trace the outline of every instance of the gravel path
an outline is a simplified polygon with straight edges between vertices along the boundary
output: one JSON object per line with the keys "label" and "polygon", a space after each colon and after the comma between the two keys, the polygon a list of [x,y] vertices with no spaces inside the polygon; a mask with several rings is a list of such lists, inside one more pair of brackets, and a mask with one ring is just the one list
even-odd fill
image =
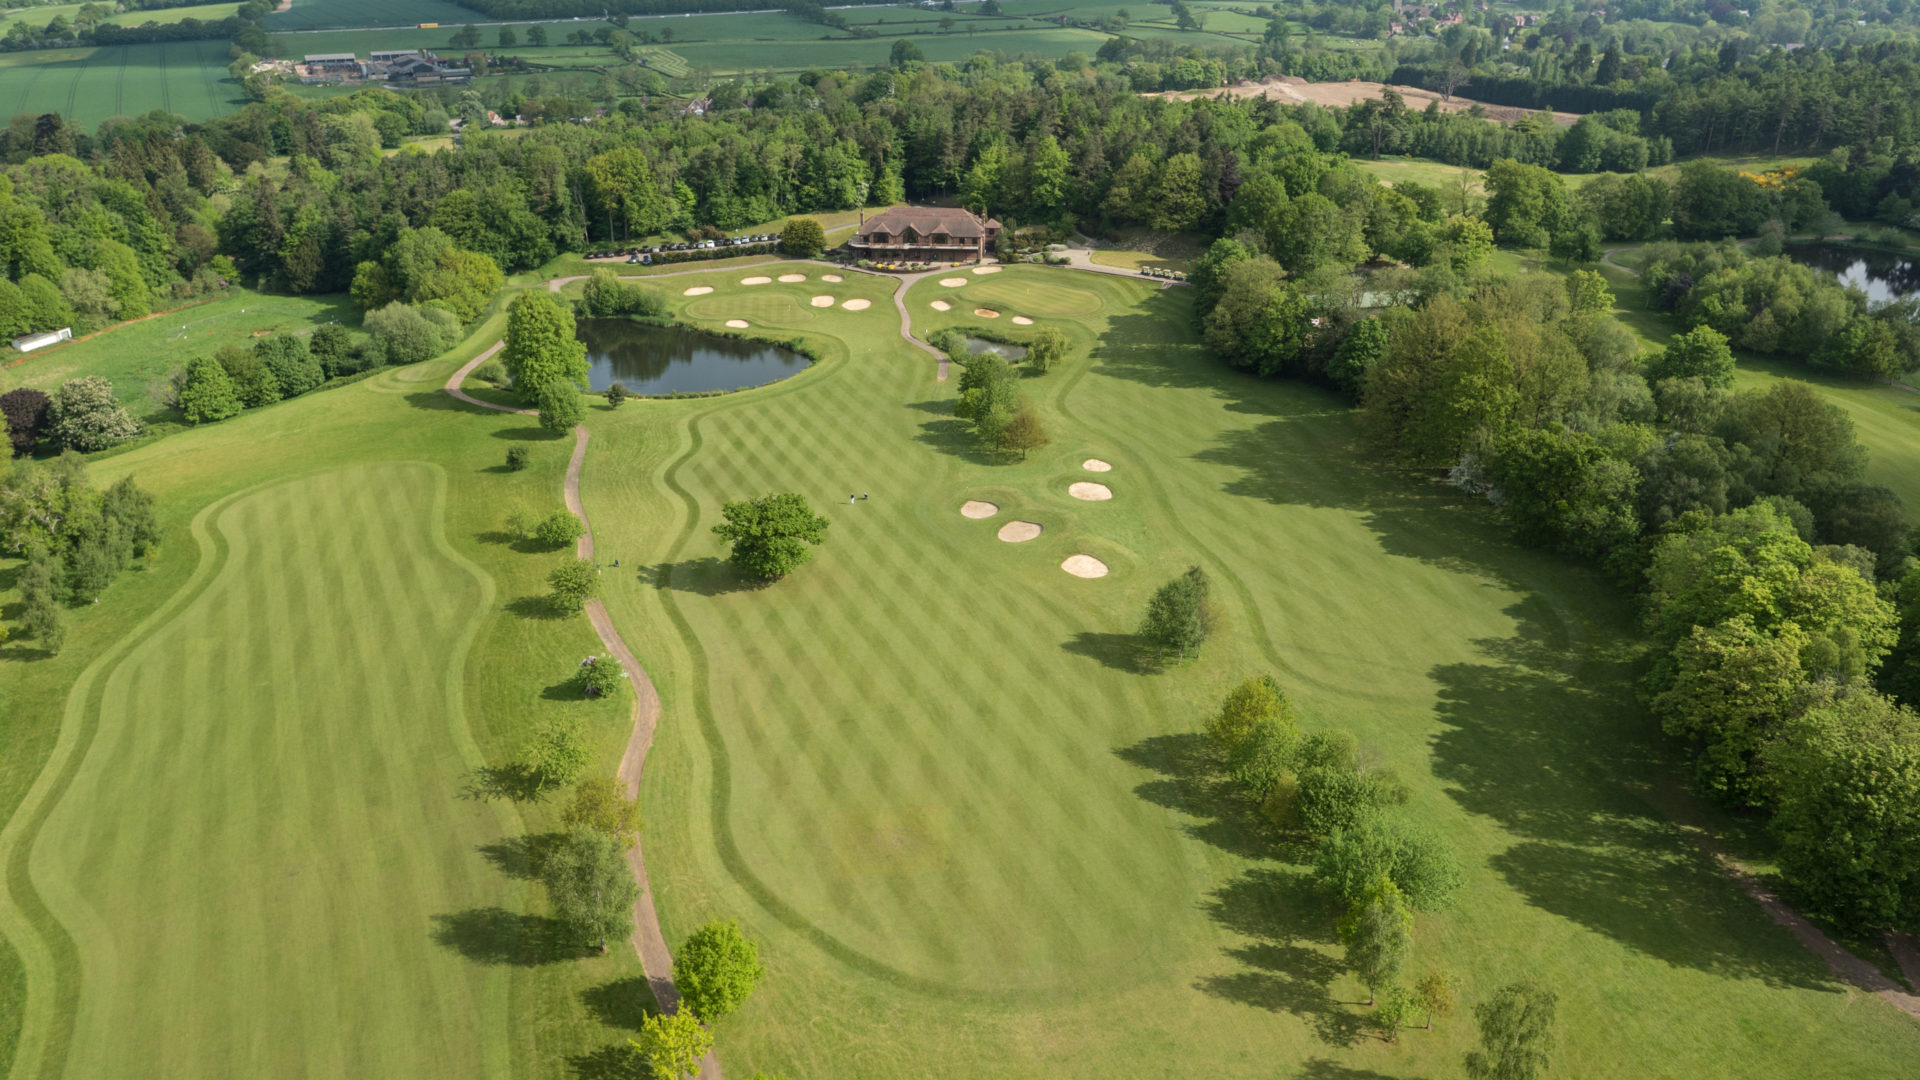
{"label": "gravel path", "polygon": [[[607,652],[622,664],[634,692],[633,727],[617,773],[630,798],[638,798],[642,771],[661,712],[661,701],[650,677],[616,630],[602,600],[596,598],[585,603],[584,611]],[[628,853],[628,861],[640,888],[632,913],[634,925],[631,944],[640,959],[658,1007],[664,1013],[675,1013],[681,1000],[672,976],[672,960],[653,901],[641,843],[638,839]],[[595,551],[594,537],[578,489],[590,435],[584,424],[573,428],[575,443],[565,475],[563,497],[566,508],[578,517],[586,529],[575,544],[578,558],[593,559]],[[477,407],[522,415],[536,415],[536,411],[484,402],[466,393],[461,385],[473,370],[497,354],[504,347],[504,340],[488,348],[452,375],[443,388],[454,398]],[[726,1080],[716,1056],[711,1050],[702,1060],[700,1075],[713,1080]]]}

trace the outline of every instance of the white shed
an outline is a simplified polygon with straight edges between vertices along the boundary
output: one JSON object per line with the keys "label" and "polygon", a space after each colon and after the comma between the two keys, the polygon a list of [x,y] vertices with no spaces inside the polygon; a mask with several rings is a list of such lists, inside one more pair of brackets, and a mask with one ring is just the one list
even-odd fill
{"label": "white shed", "polygon": [[66,340],[70,340],[73,336],[71,328],[63,327],[58,330],[22,336],[14,339],[11,343],[16,350],[23,353],[30,352]]}

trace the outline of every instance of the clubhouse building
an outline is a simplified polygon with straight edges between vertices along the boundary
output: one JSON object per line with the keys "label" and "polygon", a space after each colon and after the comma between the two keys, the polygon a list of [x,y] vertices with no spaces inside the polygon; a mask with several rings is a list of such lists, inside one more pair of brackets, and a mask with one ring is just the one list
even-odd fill
{"label": "clubhouse building", "polygon": [[984,219],[964,209],[932,207],[902,207],[889,210],[871,219],[863,218],[849,246],[858,256],[869,259],[913,262],[970,261],[983,259],[1000,233],[1002,223],[990,218]]}

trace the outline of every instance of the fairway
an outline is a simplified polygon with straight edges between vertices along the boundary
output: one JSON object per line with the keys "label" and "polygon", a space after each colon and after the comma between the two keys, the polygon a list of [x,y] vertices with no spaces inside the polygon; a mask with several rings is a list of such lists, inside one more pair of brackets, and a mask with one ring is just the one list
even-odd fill
{"label": "fairway", "polygon": [[133,645],[83,707],[93,713],[93,742],[41,831],[30,858],[35,882],[77,946],[79,995],[67,1076],[363,1075],[468,1077],[505,1074],[506,973],[475,967],[434,941],[434,929],[456,934],[463,918],[509,899],[472,849],[501,835],[503,823],[488,806],[458,799],[460,776],[479,761],[459,703],[466,647],[490,588],[439,536],[443,474],[428,465],[346,468],[271,487],[216,508],[204,523],[205,586],[179,613]]}
{"label": "fairway", "polygon": [[[848,1077],[1028,1075],[1274,1075],[1275,1063],[1325,1062],[1379,1076],[1444,1076],[1468,1044],[1473,1026],[1457,1019],[1388,1047],[1357,1032],[1361,985],[1342,971],[1329,917],[1294,852],[1251,831],[1199,772],[1195,730],[1232,681],[1271,671],[1300,703],[1308,728],[1348,727],[1412,785],[1411,815],[1448,835],[1469,871],[1456,909],[1420,919],[1416,965],[1450,969],[1477,995],[1516,977],[1540,978],[1561,992],[1563,1067],[1579,1077],[1894,1076],[1920,1051],[1920,1032],[1881,1001],[1852,998],[1638,793],[1668,777],[1658,733],[1633,701],[1632,612],[1599,576],[1509,542],[1498,524],[1452,495],[1370,468],[1345,405],[1315,389],[1243,377],[1220,368],[1187,331],[1190,292],[1065,270],[1011,267],[991,280],[1000,296],[1091,295],[1095,311],[1040,320],[1069,334],[1073,359],[1049,376],[1024,381],[1054,442],[1022,463],[982,459],[949,413],[957,381],[932,382],[933,360],[891,336],[892,311],[822,311],[798,333],[828,359],[806,377],[728,397],[598,414],[582,490],[599,544],[641,567],[607,583],[607,605],[659,685],[666,706],[643,791],[649,869],[670,941],[710,917],[740,917],[773,972],[751,1007],[723,1025],[729,1071]],[[765,589],[738,582],[709,530],[723,501],[783,490],[802,492],[832,526],[813,563]],[[1151,589],[1196,562],[1213,575],[1224,627],[1198,663],[1162,672],[1132,651],[1131,633]],[[675,279],[670,302],[703,315],[780,285],[740,286],[737,270]],[[1072,498],[1089,456],[1110,462],[1108,502]],[[948,291],[928,279],[907,293],[918,335],[941,324],[926,302]],[[1112,568],[1092,581],[1061,572],[1075,554]],[[1043,526],[1027,543],[995,539],[1009,520]],[[1624,1043],[1611,1023],[1627,996],[1636,1036]],[[1000,508],[984,520],[961,514],[969,500]]]}

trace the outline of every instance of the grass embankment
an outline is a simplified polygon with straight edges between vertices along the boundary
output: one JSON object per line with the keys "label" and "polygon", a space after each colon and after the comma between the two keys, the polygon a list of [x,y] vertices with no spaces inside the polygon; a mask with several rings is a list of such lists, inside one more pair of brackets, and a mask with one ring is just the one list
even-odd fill
{"label": "grass embankment", "polygon": [[[403,369],[187,432],[94,464],[96,484],[130,473],[157,496],[167,539],[152,569],[126,573],[97,607],[74,612],[67,650],[47,660],[27,641],[0,651],[0,810],[6,813],[7,936],[27,954],[26,1055],[39,1075],[126,1076],[281,1075],[308,1069],[373,1076],[570,1076],[634,1025],[646,992],[630,949],[578,961],[552,940],[520,838],[557,828],[557,804],[490,805],[461,797],[472,765],[510,762],[541,718],[573,710],[589,720],[600,771],[613,772],[628,731],[627,701],[578,702],[565,680],[597,642],[584,620],[549,619],[539,598],[557,554],[517,550],[497,530],[509,510],[556,510],[571,440],[548,437],[527,419],[457,407],[438,389],[453,364],[498,337],[497,316],[447,361]],[[26,815],[14,813],[59,736],[62,744]],[[529,470],[507,474],[499,462],[516,443],[534,450]],[[19,564],[4,562],[0,587],[13,588]],[[10,1032],[0,1037],[0,1065],[14,1056]]]}
{"label": "grass embankment", "polygon": [[[1372,468],[1346,406],[1322,391],[1225,372],[1187,330],[1189,291],[1056,269],[1012,268],[950,288],[923,281],[907,297],[918,334],[942,323],[927,304],[945,296],[1061,327],[1077,346],[1063,370],[1027,382],[1055,442],[1023,463],[989,464],[949,415],[956,381],[934,384],[932,359],[898,342],[893,312],[823,312],[792,330],[831,358],[808,376],[735,396],[596,412],[584,495],[601,544],[636,570],[608,581],[609,608],[660,684],[666,708],[644,791],[649,867],[671,941],[710,917],[738,917],[761,942],[771,975],[744,1012],[718,1027],[730,1070],[848,1077],[1315,1072],[1424,1077],[1453,1071],[1473,1034],[1465,1014],[1389,1047],[1356,1034],[1363,990],[1341,967],[1332,922],[1293,849],[1276,849],[1249,828],[1201,771],[1195,728],[1232,682],[1270,670],[1297,696],[1310,727],[1350,727],[1413,786],[1410,814],[1447,834],[1469,870],[1457,908],[1419,921],[1416,967],[1454,970],[1472,1005],[1512,978],[1540,978],[1562,994],[1560,1071],[1588,1077],[1898,1075],[1920,1049],[1920,1030],[1881,1001],[1857,998],[1739,891],[1639,793],[1671,779],[1664,741],[1633,702],[1634,614],[1596,574],[1509,542],[1498,525],[1454,496]],[[783,490],[801,491],[833,525],[813,564],[765,589],[737,581],[710,529],[723,501]],[[1224,627],[1198,663],[1155,674],[1129,637],[1150,590],[1192,562],[1213,574]],[[806,283],[741,287],[738,271],[675,280],[674,307],[711,325],[735,298],[830,292],[811,266]],[[1058,569],[1075,552],[1099,556],[1113,573],[1089,582]],[[1089,477],[1112,485],[1112,502],[1079,503],[1064,489]],[[1016,546],[993,535],[1013,518],[1043,524],[1042,537]],[[995,518],[963,519],[966,499],[997,502]],[[1079,468],[1087,456],[1115,465],[1097,478]],[[695,283],[717,290],[694,302],[678,292]]]}

